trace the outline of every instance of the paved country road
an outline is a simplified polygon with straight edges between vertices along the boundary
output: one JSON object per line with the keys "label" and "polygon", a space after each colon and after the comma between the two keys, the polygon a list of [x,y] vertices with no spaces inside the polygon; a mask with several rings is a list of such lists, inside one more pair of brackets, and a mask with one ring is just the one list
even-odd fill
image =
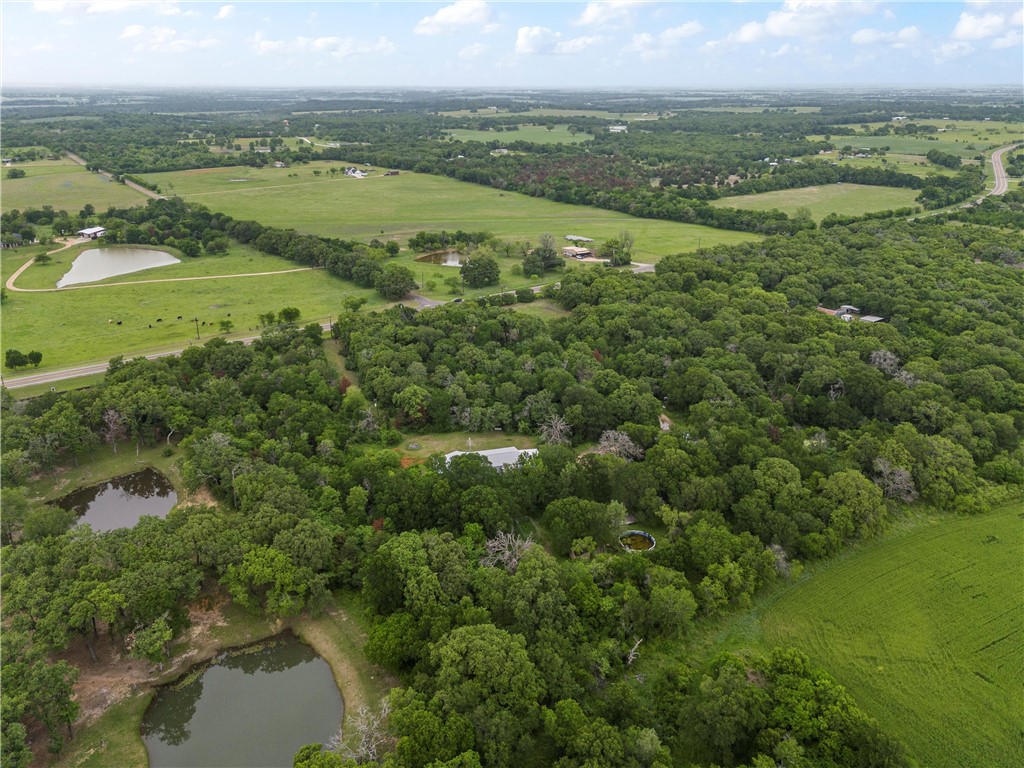
{"label": "paved country road", "polygon": [[994,184],[993,189],[986,194],[991,195],[1003,195],[1008,189],[1008,185],[1007,176],[1003,165],[1002,158],[1005,153],[1014,149],[1018,145],[1012,145],[995,150],[991,156],[991,161],[993,170]]}

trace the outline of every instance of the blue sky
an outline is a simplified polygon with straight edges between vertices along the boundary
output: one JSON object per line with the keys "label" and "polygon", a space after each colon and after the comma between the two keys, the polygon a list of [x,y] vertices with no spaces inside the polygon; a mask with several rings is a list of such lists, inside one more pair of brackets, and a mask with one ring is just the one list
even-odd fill
{"label": "blue sky", "polygon": [[446,87],[618,87],[693,88],[909,85],[913,86],[1021,85],[1024,81],[1023,2],[834,2],[822,0],[787,0],[783,2],[650,2],[635,0],[596,2],[496,2],[473,0],[450,2],[191,2],[112,0],[9,2],[2,3],[1,58],[3,85],[79,85],[366,87],[389,86]]}

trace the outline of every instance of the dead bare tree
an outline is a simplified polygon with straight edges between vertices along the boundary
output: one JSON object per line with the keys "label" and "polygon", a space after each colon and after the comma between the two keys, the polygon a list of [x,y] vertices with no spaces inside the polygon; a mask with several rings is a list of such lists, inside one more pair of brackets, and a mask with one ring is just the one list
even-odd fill
{"label": "dead bare tree", "polygon": [[639,656],[638,649],[644,638],[641,638],[636,640],[636,641],[627,655],[626,662],[626,666],[630,666],[636,661]]}
{"label": "dead bare tree", "polygon": [[515,573],[519,561],[525,553],[533,544],[532,535],[523,538],[514,533],[508,532],[498,532],[495,537],[486,541],[487,554],[480,561],[482,565],[494,567],[500,565],[510,574]]}
{"label": "dead bare tree", "polygon": [[787,578],[790,576],[791,569],[787,554],[784,548],[778,544],[772,544],[767,548],[774,558],[777,573]]}
{"label": "dead bare tree", "polygon": [[884,496],[889,499],[894,499],[907,503],[911,503],[916,499],[918,494],[911,474],[908,470],[893,465],[887,459],[879,457],[874,460],[873,465],[874,469],[877,474],[874,481],[883,491]]}
{"label": "dead bare tree", "polygon": [[887,350],[876,350],[869,355],[869,364],[887,374],[891,376],[896,374],[900,369],[900,360],[896,354]]}
{"label": "dead bare tree", "polygon": [[122,417],[118,411],[114,409],[109,409],[104,412],[102,419],[104,423],[100,430],[104,441],[111,445],[116,455],[117,452],[117,442],[125,438],[127,434],[126,426]]}
{"label": "dead bare tree", "polygon": [[368,431],[373,431],[377,429],[379,425],[375,414],[372,408],[367,408],[363,413],[363,419],[359,422],[358,427],[363,430]]}
{"label": "dead bare tree", "polygon": [[624,432],[617,430],[606,430],[601,435],[595,452],[605,454],[612,454],[629,461],[642,459],[644,455],[643,449],[639,446]]}
{"label": "dead bare tree", "polygon": [[571,432],[570,426],[561,415],[553,414],[540,426],[540,437],[545,443],[553,445],[568,445]]}
{"label": "dead bare tree", "polygon": [[386,729],[387,719],[390,712],[390,702],[385,700],[380,709],[375,713],[365,706],[360,707],[349,723],[352,734],[351,738],[345,739],[343,726],[328,742],[327,749],[360,764],[377,761],[390,748],[392,740]]}

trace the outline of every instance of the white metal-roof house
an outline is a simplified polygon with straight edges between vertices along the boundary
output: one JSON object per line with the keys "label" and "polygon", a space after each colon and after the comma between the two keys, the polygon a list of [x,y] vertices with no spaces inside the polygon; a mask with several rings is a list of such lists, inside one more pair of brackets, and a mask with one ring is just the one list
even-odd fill
{"label": "white metal-roof house", "polygon": [[80,236],[87,237],[95,239],[104,235],[106,231],[104,227],[100,226],[94,226],[96,227],[91,227],[80,230],[76,233]]}
{"label": "white metal-roof house", "polygon": [[500,471],[508,466],[516,464],[521,456],[531,456],[537,454],[537,449],[518,449],[514,446],[478,451],[453,451],[445,455],[446,464],[455,457],[470,454],[477,454],[487,459],[495,469]]}

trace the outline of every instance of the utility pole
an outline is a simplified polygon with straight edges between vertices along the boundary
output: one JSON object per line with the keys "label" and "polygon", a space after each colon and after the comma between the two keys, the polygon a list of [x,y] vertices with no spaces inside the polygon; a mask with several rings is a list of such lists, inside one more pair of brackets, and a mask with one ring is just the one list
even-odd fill
{"label": "utility pole", "polygon": [[199,326],[198,317],[194,317],[194,321],[196,326],[196,340],[200,340]]}

